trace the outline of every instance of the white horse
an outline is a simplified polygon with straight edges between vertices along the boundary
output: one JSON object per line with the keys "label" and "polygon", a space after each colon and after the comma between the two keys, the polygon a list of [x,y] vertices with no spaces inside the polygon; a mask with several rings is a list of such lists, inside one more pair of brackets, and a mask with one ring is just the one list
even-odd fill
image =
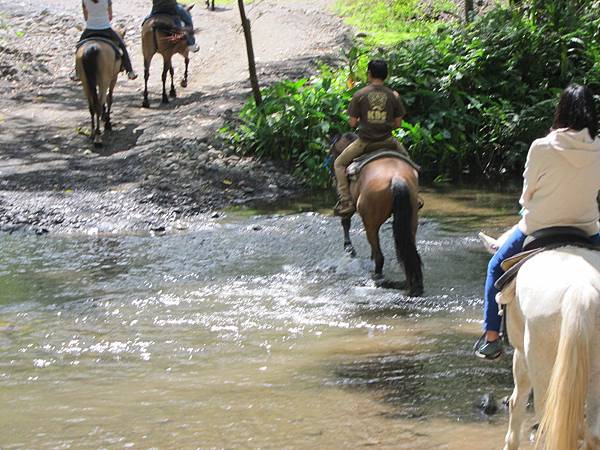
{"label": "white horse", "polygon": [[508,432],[505,439],[505,450],[518,450],[529,391],[533,388],[535,410],[540,422],[536,445],[548,450],[600,449],[600,333],[600,252],[578,247],[568,246],[538,254],[525,263],[514,280],[499,296],[499,302],[506,304],[508,334],[514,350],[513,373],[515,387],[510,400],[510,416]]}

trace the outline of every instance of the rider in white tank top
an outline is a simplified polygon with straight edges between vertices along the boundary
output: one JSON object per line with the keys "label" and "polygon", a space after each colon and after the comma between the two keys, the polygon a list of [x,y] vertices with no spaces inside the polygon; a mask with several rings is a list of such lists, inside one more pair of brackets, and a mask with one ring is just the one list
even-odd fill
{"label": "rider in white tank top", "polygon": [[112,0],[81,0],[88,13],[86,24],[86,29],[93,30],[102,30],[110,28],[111,26],[108,10]]}

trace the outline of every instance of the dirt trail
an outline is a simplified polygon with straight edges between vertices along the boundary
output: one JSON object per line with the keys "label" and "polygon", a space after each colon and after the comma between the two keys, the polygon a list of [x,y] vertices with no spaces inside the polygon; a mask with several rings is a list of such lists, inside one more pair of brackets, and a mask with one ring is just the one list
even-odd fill
{"label": "dirt trail", "polygon": [[[113,113],[114,130],[105,139],[106,144],[100,153],[93,152],[85,133],[89,128],[89,115],[79,85],[67,80],[73,64],[73,50],[83,24],[80,2],[63,0],[0,0],[0,11],[8,27],[0,30],[0,227],[5,230],[24,229],[59,231],[108,232],[193,226],[198,214],[212,211],[227,205],[261,199],[273,199],[292,195],[302,188],[283,168],[236,156],[230,148],[215,148],[215,132],[248,96],[247,63],[238,12],[234,6],[219,7],[213,13],[196,4],[193,13],[200,52],[192,55],[189,87],[178,87],[178,98],[167,105],[160,105],[160,56],[153,61],[149,88],[151,109],[142,109],[143,70],[139,32],[142,20],[148,11],[149,0],[114,0],[114,25],[127,30],[126,39],[139,79],[131,82],[121,75],[116,91]],[[307,0],[301,3],[261,1],[247,7],[251,21],[260,80],[263,85],[285,77],[294,78],[313,73],[319,61],[334,61],[347,43],[347,29],[328,10],[332,0]],[[175,63],[177,80],[181,78],[183,61],[178,57]]]}

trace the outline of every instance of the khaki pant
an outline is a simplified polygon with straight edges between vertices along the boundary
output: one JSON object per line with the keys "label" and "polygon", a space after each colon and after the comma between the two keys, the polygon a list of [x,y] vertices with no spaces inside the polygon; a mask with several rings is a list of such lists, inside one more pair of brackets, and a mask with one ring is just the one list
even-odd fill
{"label": "khaki pant", "polygon": [[353,160],[366,153],[377,150],[386,149],[395,150],[409,158],[409,156],[403,145],[393,137],[391,137],[383,141],[369,142],[358,138],[347,147],[336,159],[334,163],[334,169],[337,181],[337,190],[341,202],[351,201],[348,178],[346,172],[347,167],[351,164]]}

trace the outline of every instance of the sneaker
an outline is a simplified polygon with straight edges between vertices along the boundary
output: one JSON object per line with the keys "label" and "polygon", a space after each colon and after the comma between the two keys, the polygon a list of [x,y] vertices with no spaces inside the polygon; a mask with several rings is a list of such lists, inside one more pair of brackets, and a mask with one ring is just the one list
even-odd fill
{"label": "sneaker", "polygon": [[196,44],[192,44],[194,45],[188,45],[188,50],[194,53],[195,53],[199,51],[199,46]]}
{"label": "sneaker", "polygon": [[339,201],[334,208],[334,215],[343,217],[347,216],[351,216],[355,211],[355,209],[354,205],[352,201]]}
{"label": "sneaker", "polygon": [[494,360],[501,356],[503,352],[503,348],[501,338],[499,338],[493,341],[489,341],[485,340],[485,334],[475,343],[475,355],[481,359]]}
{"label": "sneaker", "polygon": [[127,76],[129,80],[133,80],[137,79],[138,75],[133,70],[128,72],[127,71]]}

